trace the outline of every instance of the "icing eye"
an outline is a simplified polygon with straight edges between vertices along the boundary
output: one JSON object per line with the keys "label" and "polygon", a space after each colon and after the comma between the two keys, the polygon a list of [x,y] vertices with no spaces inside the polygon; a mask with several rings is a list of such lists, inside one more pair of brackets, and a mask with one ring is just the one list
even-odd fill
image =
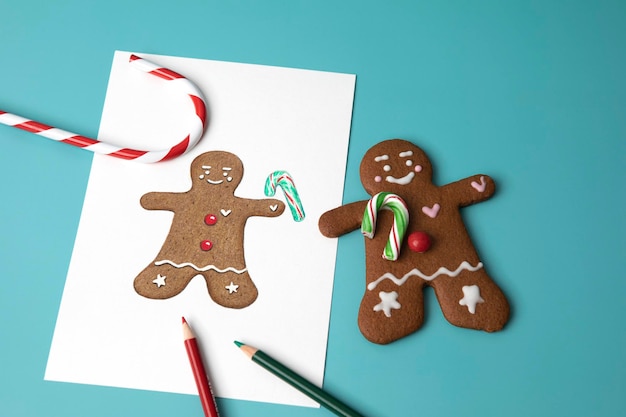
{"label": "icing eye", "polygon": [[209,175],[210,173],[209,169],[208,171],[207,169],[205,172],[206,175]]}
{"label": "icing eye", "polygon": [[413,165],[413,161],[411,160],[407,160],[406,163],[406,165],[410,167],[411,166]]}
{"label": "icing eye", "polygon": [[202,179],[200,180],[204,179],[205,176],[203,174],[199,176],[199,179]]}
{"label": "icing eye", "polygon": [[232,177],[228,177],[227,180],[229,182],[231,182],[233,178]]}
{"label": "icing eye", "polygon": [[375,178],[374,176],[374,181],[379,183],[380,182],[382,181],[382,177],[380,176],[376,176]]}
{"label": "icing eye", "polygon": [[420,172],[422,171],[422,166],[420,165],[416,165],[414,169],[414,171],[419,173]]}
{"label": "icing eye", "polygon": [[225,171],[223,174],[224,177],[227,177],[228,175],[227,171],[226,173]]}
{"label": "icing eye", "polygon": [[384,165],[383,169],[385,172],[389,172],[391,169],[392,168],[388,165]]}

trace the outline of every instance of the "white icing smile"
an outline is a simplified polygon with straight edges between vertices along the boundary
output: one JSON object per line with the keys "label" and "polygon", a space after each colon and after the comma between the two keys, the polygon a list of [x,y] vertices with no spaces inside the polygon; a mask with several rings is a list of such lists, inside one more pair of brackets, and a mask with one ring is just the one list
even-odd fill
{"label": "white icing smile", "polygon": [[207,179],[206,181],[211,184],[216,185],[223,183],[223,180],[215,181],[216,180]]}
{"label": "white icing smile", "polygon": [[408,174],[400,178],[396,178],[392,176],[386,176],[385,179],[386,181],[394,184],[405,185],[409,184],[415,176],[415,172],[409,172]]}

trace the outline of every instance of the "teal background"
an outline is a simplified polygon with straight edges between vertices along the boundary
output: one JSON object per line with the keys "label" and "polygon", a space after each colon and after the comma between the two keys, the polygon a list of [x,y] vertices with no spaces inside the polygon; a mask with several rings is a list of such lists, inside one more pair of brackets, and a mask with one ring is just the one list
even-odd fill
{"label": "teal background", "polygon": [[[355,322],[364,285],[363,238],[356,232],[339,239],[324,387],[368,416],[622,416],[626,407],[625,163],[626,153],[626,1],[461,1],[242,1],[77,1],[0,0],[0,108],[94,138],[97,133],[114,50],[122,50],[358,74],[344,202],[367,198],[358,178],[358,165],[365,150],[380,140],[395,137],[410,139],[428,152],[436,168],[436,183],[445,184],[480,172],[490,174],[499,186],[495,198],[464,210],[464,217],[486,266],[512,302],[512,317],[506,329],[495,335],[453,327],[444,320],[432,290],[427,293],[427,321],[421,331],[388,346],[372,345],[361,336]],[[82,205],[92,157],[90,153],[0,125],[0,417],[134,416],[202,416],[197,396],[192,396],[43,381],[44,371]],[[222,417],[253,416],[328,416],[327,410],[218,399]]]}

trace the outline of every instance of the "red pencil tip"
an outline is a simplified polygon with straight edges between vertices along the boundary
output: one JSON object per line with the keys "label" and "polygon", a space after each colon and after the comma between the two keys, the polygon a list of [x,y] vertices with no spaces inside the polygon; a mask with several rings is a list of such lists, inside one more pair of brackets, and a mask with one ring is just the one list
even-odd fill
{"label": "red pencil tip", "polygon": [[185,324],[187,323],[185,318],[183,315],[182,319],[182,323]]}

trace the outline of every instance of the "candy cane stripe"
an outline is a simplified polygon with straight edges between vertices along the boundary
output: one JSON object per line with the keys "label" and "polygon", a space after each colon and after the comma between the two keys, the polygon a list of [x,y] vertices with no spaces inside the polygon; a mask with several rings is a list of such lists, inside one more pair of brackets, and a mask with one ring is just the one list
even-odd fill
{"label": "candy cane stripe", "polygon": [[195,113],[202,123],[202,125],[204,125],[206,121],[206,107],[204,102],[203,99],[197,96],[190,94],[189,95],[190,99],[191,99],[194,106],[195,112]]}
{"label": "candy cane stripe", "polygon": [[45,124],[34,121],[29,121],[16,125],[15,126],[15,127],[32,133],[37,133],[48,130],[52,129],[52,127]]}
{"label": "candy cane stripe", "polygon": [[135,68],[164,80],[188,96],[194,107],[194,117],[187,135],[179,142],[167,149],[150,151],[133,149],[118,146],[59,129],[54,127],[0,110],[0,123],[27,131],[57,141],[82,148],[96,153],[109,155],[123,159],[151,163],[172,159],[185,153],[195,146],[202,136],[206,126],[207,114],[205,101],[201,92],[192,82],[180,74],[167,68],[160,67],[151,62],[132,54],[129,59],[129,63]]}
{"label": "candy cane stripe", "polygon": [[149,72],[151,74],[157,76],[166,80],[172,80],[181,78],[185,78],[183,76],[173,71],[166,68],[159,68]]}
{"label": "candy cane stripe", "polygon": [[97,143],[97,141],[86,137],[77,135],[78,136],[73,136],[69,138],[60,140],[61,142],[82,148]]}
{"label": "candy cane stripe", "polygon": [[123,159],[130,160],[136,159],[137,158],[147,153],[146,151],[142,151],[125,148],[124,148],[109,154],[109,155]]}
{"label": "candy cane stripe", "polygon": [[28,119],[3,111],[0,111],[0,123],[6,124],[7,125],[12,126],[24,123],[28,121]]}
{"label": "candy cane stripe", "polygon": [[177,157],[185,153],[189,145],[189,136],[187,136],[187,138],[172,148],[170,150],[167,155],[164,156],[162,160],[163,161],[169,160]]}
{"label": "candy cane stripe", "polygon": [[398,227],[396,223],[395,226],[392,230],[392,235],[394,247],[399,247],[400,244],[397,231],[397,229]]}

